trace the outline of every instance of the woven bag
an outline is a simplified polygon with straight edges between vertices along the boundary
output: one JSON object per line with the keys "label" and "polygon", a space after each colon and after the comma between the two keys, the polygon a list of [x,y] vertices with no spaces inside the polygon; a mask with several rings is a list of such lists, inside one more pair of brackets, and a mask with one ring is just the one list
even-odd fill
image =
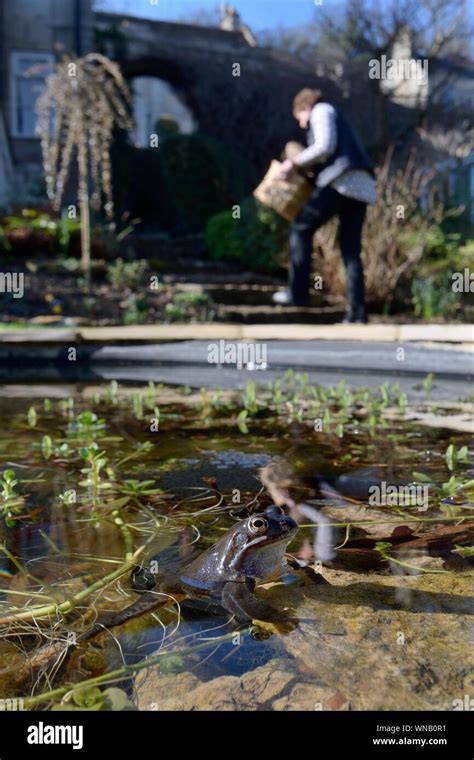
{"label": "woven bag", "polygon": [[284,180],[279,177],[282,164],[275,160],[273,160],[268,171],[259,186],[255,189],[253,194],[256,199],[266,206],[273,209],[283,217],[289,221],[291,221],[295,218],[310,196],[313,188],[309,181],[300,175],[295,174],[288,180]]}

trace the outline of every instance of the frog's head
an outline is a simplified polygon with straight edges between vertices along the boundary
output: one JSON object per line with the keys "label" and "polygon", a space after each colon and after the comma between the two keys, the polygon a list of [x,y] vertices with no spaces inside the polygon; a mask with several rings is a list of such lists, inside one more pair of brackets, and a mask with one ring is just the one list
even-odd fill
{"label": "frog's head", "polygon": [[226,538],[226,549],[221,556],[221,573],[237,576],[245,576],[260,580],[268,578],[282,569],[283,561],[287,546],[294,536],[298,528],[296,523],[291,517],[287,516],[282,508],[272,504],[262,513],[254,514],[238,523],[229,533]]}

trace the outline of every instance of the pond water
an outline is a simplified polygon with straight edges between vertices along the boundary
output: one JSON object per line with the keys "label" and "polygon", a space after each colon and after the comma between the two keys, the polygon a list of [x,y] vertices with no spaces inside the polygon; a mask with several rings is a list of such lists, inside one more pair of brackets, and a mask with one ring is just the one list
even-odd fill
{"label": "pond water", "polygon": [[[289,374],[266,390],[250,383],[242,394],[152,385],[78,386],[68,398],[0,398],[1,512],[0,698],[24,698],[26,708],[181,709],[453,709],[453,702],[472,692],[472,530],[474,523],[474,459],[469,451],[471,436],[444,428],[423,428],[407,420],[406,400],[397,388],[386,385],[377,391],[351,391],[342,384],[331,390],[314,388],[307,378]],[[157,563],[160,574],[180,568],[223,536],[236,522],[272,503],[271,493],[262,485],[261,469],[289,503],[304,503],[324,516],[331,532],[334,559],[315,566],[329,583],[322,586],[288,573],[257,592],[299,621],[297,625],[256,625],[239,628],[227,612],[181,600],[82,642],[79,637],[101,616],[125,608],[138,597],[129,582],[132,567]],[[309,511],[296,514],[301,526],[288,551],[302,561],[313,563],[316,532]]]}

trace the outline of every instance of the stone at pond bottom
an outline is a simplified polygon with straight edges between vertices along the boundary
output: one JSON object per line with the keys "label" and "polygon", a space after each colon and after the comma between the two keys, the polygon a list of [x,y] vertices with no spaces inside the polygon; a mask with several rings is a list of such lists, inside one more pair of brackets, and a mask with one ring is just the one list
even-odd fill
{"label": "stone at pond bottom", "polygon": [[143,683],[138,682],[136,690],[139,710],[202,710],[233,711],[319,709],[334,696],[332,691],[309,683],[297,683],[303,679],[298,670],[287,670],[288,663],[281,663],[277,661],[257,668],[240,677],[232,676],[222,676],[203,683],[194,674],[186,673],[175,676],[160,676],[158,670],[152,669]]}
{"label": "stone at pond bottom", "polygon": [[366,575],[363,582],[360,575],[330,570],[324,573],[334,585],[325,587],[277,588],[270,594],[273,604],[294,607],[301,621],[298,629],[280,639],[291,658],[280,657],[241,676],[222,676],[203,683],[194,674],[184,673],[174,676],[161,676],[156,668],[137,680],[138,707],[142,710],[409,710],[452,710],[454,701],[463,698],[467,684],[472,682],[473,664],[471,644],[473,607],[472,596],[473,579],[471,573],[415,576]]}
{"label": "stone at pond bottom", "polygon": [[[299,628],[282,639],[283,645],[305,671],[307,679],[319,679],[334,691],[341,691],[354,710],[452,710],[454,702],[465,694],[466,677],[474,671],[472,644],[474,603],[472,573],[429,574],[416,576],[366,575],[361,582],[361,575],[329,571],[325,575],[336,585],[318,588],[300,587],[296,590],[278,589],[273,596],[272,604],[283,605],[291,603],[300,618]],[[346,633],[340,633],[342,619]]]}

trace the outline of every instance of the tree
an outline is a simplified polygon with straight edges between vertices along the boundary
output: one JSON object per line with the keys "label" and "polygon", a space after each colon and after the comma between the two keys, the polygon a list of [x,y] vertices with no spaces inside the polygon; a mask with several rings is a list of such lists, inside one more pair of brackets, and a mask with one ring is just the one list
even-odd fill
{"label": "tree", "polygon": [[[473,27],[466,0],[388,0],[384,3],[374,0],[348,0],[343,17],[333,17],[323,13],[320,36],[332,50],[332,55],[347,64],[353,77],[363,78],[370,89],[374,104],[375,122],[374,126],[375,142],[380,152],[385,150],[384,136],[388,135],[392,114],[387,106],[394,95],[394,90],[386,87],[386,82],[378,78],[370,79],[367,75],[369,60],[390,57],[396,45],[405,40],[409,42],[412,52],[408,56],[427,61],[429,71],[438,64],[440,60],[468,53]],[[420,99],[416,105],[410,104],[412,118],[408,128],[422,125],[430,111],[430,106],[453,79],[453,71],[447,67],[444,74],[436,77],[436,86],[430,76],[429,100]],[[443,108],[437,102],[435,118],[442,116]],[[401,139],[403,133],[396,136]]]}
{"label": "tree", "polygon": [[472,25],[469,21],[468,6],[466,0],[389,0],[383,4],[374,0],[347,0],[345,13],[341,18],[337,19],[324,13],[320,32],[325,35],[343,51],[348,59],[363,55],[376,55],[389,54],[393,45],[403,28],[407,27],[411,30],[416,54],[430,60],[448,52],[453,53],[466,52],[472,33]]}
{"label": "tree", "polygon": [[90,285],[91,258],[90,253],[90,206],[97,211],[103,208],[108,219],[113,219],[112,177],[111,173],[110,150],[115,126],[131,130],[132,124],[129,112],[130,94],[118,66],[103,55],[92,53],[83,58],[75,59],[67,58],[55,65],[53,72],[46,80],[46,89],[38,100],[37,107],[39,118],[38,126],[41,142],[48,197],[52,200],[55,208],[59,209],[74,159],[77,161],[77,193],[80,219],[82,267],[88,289]]}
{"label": "tree", "polygon": [[[432,123],[442,125],[443,129],[455,128],[463,117],[469,117],[469,105],[445,108],[440,97],[457,75],[456,66],[440,66],[441,62],[469,55],[473,35],[472,12],[470,16],[467,0],[351,0],[345,0],[344,6],[331,6],[328,12],[325,4],[315,10],[315,22],[305,27],[289,30],[280,30],[260,35],[260,42],[279,48],[314,66],[316,73],[334,81],[337,85],[345,102],[345,108],[371,146],[374,155],[383,160],[388,145],[394,141],[401,145],[417,126],[431,128]],[[427,60],[430,79],[429,98],[404,108],[402,99],[381,80],[369,78],[369,61],[384,56],[390,59],[396,45],[402,41],[404,34],[411,42],[413,58]],[[364,108],[360,109],[360,102],[364,102]],[[393,103],[396,98],[399,105]]]}

